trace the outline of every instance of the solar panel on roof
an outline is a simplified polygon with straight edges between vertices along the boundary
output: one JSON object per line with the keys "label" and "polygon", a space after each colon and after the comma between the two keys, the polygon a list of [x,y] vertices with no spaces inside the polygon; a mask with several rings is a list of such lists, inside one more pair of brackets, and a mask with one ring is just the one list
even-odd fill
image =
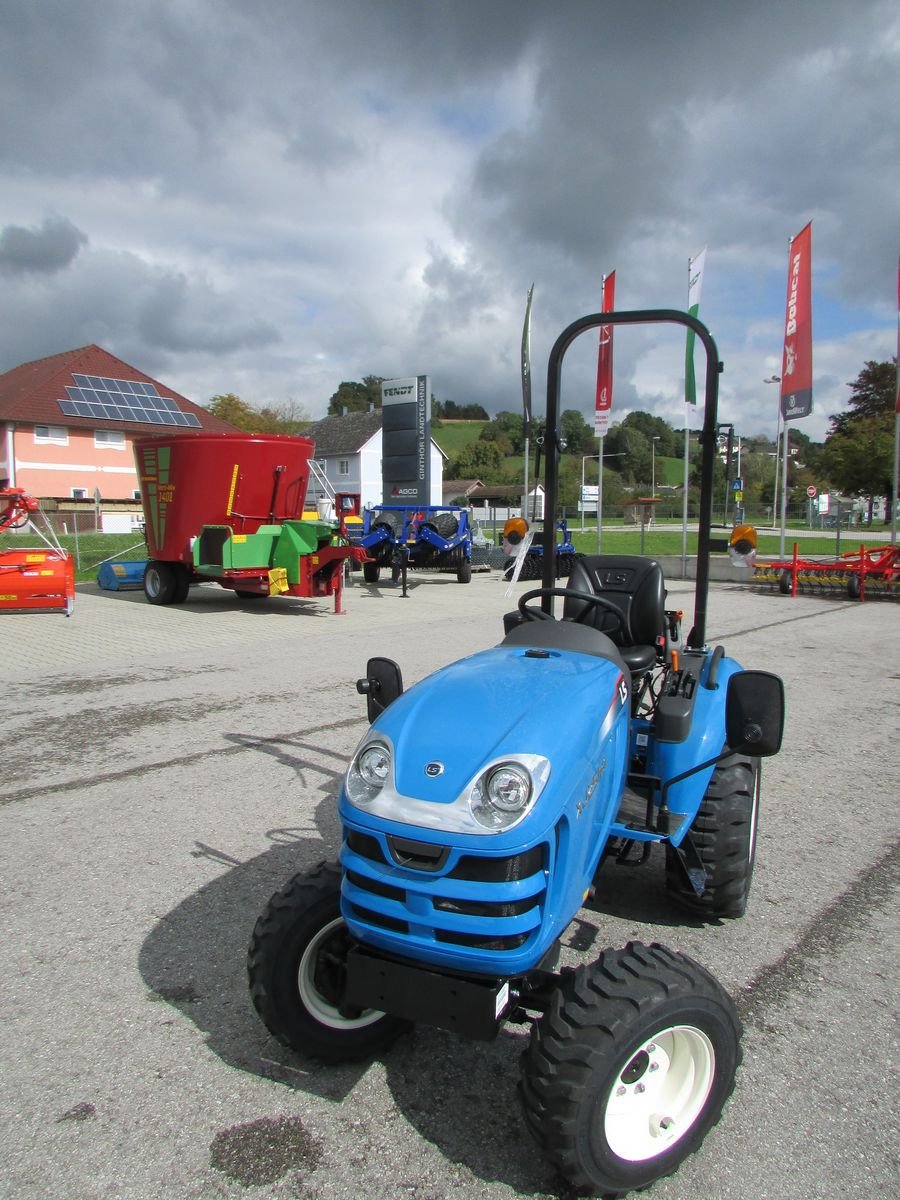
{"label": "solar panel on roof", "polygon": [[73,374],[73,385],[65,387],[68,398],[57,400],[63,415],[103,420],[111,420],[183,427],[200,428],[200,420],[195,414],[182,412],[174,400],[160,395],[153,383]]}

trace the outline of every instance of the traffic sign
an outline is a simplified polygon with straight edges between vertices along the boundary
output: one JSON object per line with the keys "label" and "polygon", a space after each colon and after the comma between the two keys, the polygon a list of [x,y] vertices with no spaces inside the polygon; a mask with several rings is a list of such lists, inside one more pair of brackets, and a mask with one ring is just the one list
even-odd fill
{"label": "traffic sign", "polygon": [[743,482],[742,478],[738,477],[731,481],[731,490],[734,492],[739,492],[743,491]]}
{"label": "traffic sign", "polygon": [[817,494],[817,489],[815,485],[809,485],[807,488],[807,494],[809,498],[814,498]]}

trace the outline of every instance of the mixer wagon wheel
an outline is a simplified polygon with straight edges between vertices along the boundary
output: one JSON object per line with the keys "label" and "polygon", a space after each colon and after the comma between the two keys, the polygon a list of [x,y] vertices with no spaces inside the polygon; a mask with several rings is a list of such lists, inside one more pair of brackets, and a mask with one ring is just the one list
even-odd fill
{"label": "mixer wagon wheel", "polygon": [[150,559],[144,571],[143,585],[146,598],[149,603],[156,605],[166,605],[177,602],[176,597],[178,593],[178,576],[175,564]]}
{"label": "mixer wagon wheel", "polygon": [[605,950],[595,963],[564,971],[546,1012],[533,1028],[530,1043],[522,1057],[521,1093],[528,1124],[554,1164],[576,1191],[618,1196],[633,1189],[642,1189],[673,1171],[700,1143],[718,1119],[733,1088],[740,1059],[741,1026],[732,1000],[717,981],[694,960],[656,944],[631,943],[621,949]]}
{"label": "mixer wagon wheel", "polygon": [[191,579],[190,574],[184,565],[178,564],[175,568],[176,580],[172,603],[179,604],[187,600],[189,594]]}
{"label": "mixer wagon wheel", "polygon": [[689,883],[672,847],[666,846],[666,887],[680,906],[702,917],[714,918],[743,916],[748,901],[754,867],[761,782],[759,759],[732,756],[718,764],[690,829],[690,835],[707,873],[707,887],[699,897]]}
{"label": "mixer wagon wheel", "polygon": [[410,1027],[410,1022],[373,1010],[341,1011],[347,953],[353,944],[340,912],[341,869],[334,863],[322,863],[311,871],[299,874],[272,897],[255,925],[248,952],[247,964],[253,1003],[267,1029],[284,1045],[323,1062],[350,1061],[371,1056]]}

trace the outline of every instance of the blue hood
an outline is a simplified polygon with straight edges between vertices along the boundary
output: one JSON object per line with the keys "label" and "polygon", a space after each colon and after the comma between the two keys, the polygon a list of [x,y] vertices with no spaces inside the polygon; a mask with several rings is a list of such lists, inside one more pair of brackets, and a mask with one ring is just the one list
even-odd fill
{"label": "blue hood", "polygon": [[[545,657],[528,656],[525,647],[499,646],[454,663],[414,686],[391,705],[373,725],[391,739],[395,753],[395,786],[401,794],[435,803],[452,803],[485,764],[510,754],[537,754],[549,759],[554,774],[595,745],[598,732],[619,692],[622,673],[616,663],[578,653],[552,651]],[[425,765],[431,762],[443,763],[443,772],[432,779],[425,774]]]}

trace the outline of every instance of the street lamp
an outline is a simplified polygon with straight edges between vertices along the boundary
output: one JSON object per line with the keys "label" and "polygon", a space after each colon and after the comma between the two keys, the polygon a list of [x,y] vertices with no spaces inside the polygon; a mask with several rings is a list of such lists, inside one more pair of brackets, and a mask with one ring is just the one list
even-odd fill
{"label": "street lamp", "polygon": [[651,490],[651,497],[655,497],[655,442],[660,440],[661,435],[652,437],[651,445],[652,453],[652,467]]}

